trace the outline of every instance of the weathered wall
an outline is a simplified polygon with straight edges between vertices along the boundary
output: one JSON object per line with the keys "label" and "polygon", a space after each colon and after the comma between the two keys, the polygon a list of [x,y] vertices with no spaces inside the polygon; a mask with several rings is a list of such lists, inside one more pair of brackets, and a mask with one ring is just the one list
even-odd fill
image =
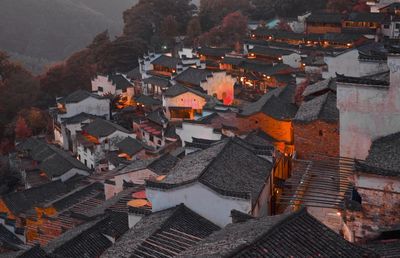
{"label": "weathered wall", "polygon": [[202,110],[203,106],[206,104],[206,100],[202,97],[190,92],[186,92],[186,93],[180,95],[172,98],[166,97],[163,98],[163,105],[166,109],[166,114],[167,118],[170,118],[171,116],[169,109],[169,107],[190,107],[193,109],[198,109]]}
{"label": "weathered wall", "polygon": [[318,120],[309,123],[302,123],[294,122],[294,142],[295,148],[298,158],[308,160],[313,160],[322,158],[321,154],[335,157],[339,156],[340,141],[339,128],[339,123],[329,123]]}
{"label": "weathered wall", "polygon": [[224,105],[231,105],[234,99],[234,85],[237,81],[236,78],[226,74],[226,72],[213,72],[213,76],[208,78],[206,82],[201,83],[201,87],[205,90],[206,90],[208,95],[212,96],[216,95],[218,99],[223,100]]}
{"label": "weathered wall", "polygon": [[89,114],[100,116],[104,116],[108,121],[110,118],[110,103],[109,99],[98,99],[91,97],[90,97],[78,103],[70,103],[66,104],[66,107],[67,113],[58,115],[58,122],[61,123],[61,119],[64,118],[69,118],[79,114],[83,112]]}
{"label": "weathered wall", "polygon": [[378,231],[392,228],[400,224],[399,209],[400,211],[400,181],[398,178],[382,177],[372,175],[362,174],[354,178],[357,191],[360,195],[362,199],[360,211],[346,211],[346,225],[353,234],[354,241],[359,241],[363,239],[376,237],[379,233]]}

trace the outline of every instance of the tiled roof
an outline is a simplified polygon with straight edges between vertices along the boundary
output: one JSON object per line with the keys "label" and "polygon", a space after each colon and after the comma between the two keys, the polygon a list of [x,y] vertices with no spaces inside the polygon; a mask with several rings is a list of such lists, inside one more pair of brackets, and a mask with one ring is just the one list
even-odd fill
{"label": "tiled roof", "polygon": [[232,51],[232,49],[224,48],[219,48],[207,47],[205,46],[198,49],[198,53],[204,55],[208,56],[221,57],[226,56],[224,55]]}
{"label": "tiled roof", "polygon": [[370,148],[369,153],[367,157],[365,162],[361,162],[356,168],[362,171],[367,173],[371,173],[386,176],[400,176],[400,132],[382,137],[374,140]]}
{"label": "tiled roof", "polygon": [[308,123],[317,120],[321,120],[327,122],[339,122],[339,111],[337,107],[336,100],[336,94],[329,92],[325,94],[317,97],[313,99],[302,103],[294,119],[295,122]]}
{"label": "tiled roof", "polygon": [[243,62],[241,66],[247,71],[256,72],[271,76],[289,71],[289,72],[293,70],[290,66],[281,63],[273,65],[271,64],[266,64],[262,62],[255,60],[245,60],[247,61]]}
{"label": "tiled roof", "polygon": [[127,137],[116,145],[118,148],[120,152],[125,153],[131,156],[135,154],[144,149],[144,148],[143,144],[139,141],[131,137]]}
{"label": "tiled roof", "polygon": [[22,212],[32,209],[36,205],[54,200],[67,193],[71,189],[68,185],[59,181],[55,181],[36,187],[27,189],[23,191],[18,192],[14,192],[3,196],[2,198],[6,204],[9,209],[16,215],[20,214]]}
{"label": "tiled roof", "polygon": [[297,107],[293,104],[294,100],[295,86],[291,85],[271,90],[260,98],[258,101],[251,103],[244,107],[240,114],[244,116],[249,116],[261,112],[279,120],[293,119],[297,111]]}
{"label": "tiled roof", "polygon": [[96,119],[91,123],[83,127],[82,130],[87,133],[96,137],[104,137],[108,136],[117,131],[120,131],[126,133],[130,133],[128,130],[121,126],[110,121],[109,121],[97,118],[99,119]]}
{"label": "tiled roof", "polygon": [[238,65],[239,65],[245,60],[244,58],[232,57],[225,56],[223,60],[221,62],[225,64]]}
{"label": "tiled roof", "polygon": [[180,60],[176,58],[164,55],[162,55],[156,59],[155,60],[151,62],[151,64],[156,65],[158,65],[166,67],[173,69],[175,69],[180,62],[181,64],[181,60]]}
{"label": "tiled roof", "polygon": [[142,77],[140,71],[139,66],[135,68],[127,73],[127,77],[132,80],[138,80],[142,79]]}
{"label": "tiled roof", "polygon": [[376,257],[376,254],[366,249],[357,246],[347,241],[313,217],[303,208],[298,212],[269,217],[264,217],[255,219],[251,219],[243,223],[231,224],[220,231],[214,233],[197,245],[182,253],[182,257],[272,257],[360,257]]}
{"label": "tiled roof", "polygon": [[167,89],[164,94],[165,97],[174,97],[178,96],[187,92],[190,92],[201,97],[205,98],[207,97],[206,94],[203,93],[191,88],[178,83]]}
{"label": "tiled roof", "polygon": [[239,197],[256,201],[265,181],[271,172],[272,164],[268,161],[256,155],[254,148],[239,138],[229,138],[212,145],[208,148],[184,157],[171,171],[163,181],[158,182],[146,181],[147,187],[164,188],[168,189],[192,183],[197,181],[209,187],[220,194],[227,196]]}
{"label": "tiled roof", "polygon": [[123,75],[119,74],[112,74],[108,75],[108,80],[114,85],[115,85],[117,90],[122,90],[133,86],[130,81],[126,79]]}
{"label": "tiled roof", "polygon": [[175,78],[176,81],[180,83],[187,83],[196,86],[200,86],[201,83],[206,81],[208,77],[212,77],[212,72],[208,70],[189,67],[189,68],[184,71],[177,76]]}
{"label": "tiled roof", "polygon": [[165,115],[162,109],[160,108],[150,113],[145,117],[152,122],[153,122],[161,126],[163,126],[168,123],[168,120]]}
{"label": "tiled roof", "polygon": [[361,12],[359,13],[351,13],[344,19],[345,21],[362,22],[374,22],[381,23],[385,20],[387,15],[383,13],[379,13]]}
{"label": "tiled roof", "polygon": [[21,258],[44,258],[48,257],[44,250],[38,245],[35,245],[35,246],[26,251],[21,254],[20,254],[16,257]]}
{"label": "tiled roof", "polygon": [[374,251],[376,253],[382,258],[394,258],[399,257],[400,251],[400,241],[399,239],[396,239],[392,240],[384,240],[370,243],[364,246],[367,248]]}
{"label": "tiled roof", "polygon": [[277,58],[285,55],[289,55],[294,53],[294,52],[287,50],[280,49],[267,47],[261,46],[254,46],[254,48],[249,50],[249,53],[254,53],[260,55],[268,56],[273,57],[277,57]]}
{"label": "tiled roof", "polygon": [[66,241],[52,251],[50,255],[57,257],[94,257],[99,257],[105,250],[113,245],[113,243],[107,236],[118,238],[124,234],[128,229],[128,217],[126,213],[112,213],[92,226],[82,232],[78,235]]}
{"label": "tiled roof", "polygon": [[160,175],[163,175],[168,174],[171,169],[176,165],[179,160],[180,159],[168,153],[166,153],[159,158],[150,163],[147,168]]}
{"label": "tiled roof", "polygon": [[389,88],[390,84],[388,81],[384,80],[378,80],[372,79],[365,77],[353,77],[337,74],[337,82],[346,83],[357,84],[362,85],[366,85],[383,87]]}
{"label": "tiled roof", "polygon": [[171,84],[169,80],[167,79],[155,76],[150,77],[145,79],[143,79],[143,83],[150,84],[158,86],[165,88],[169,87]]}
{"label": "tiled roof", "polygon": [[4,226],[1,223],[0,225],[0,246],[6,249],[16,250],[14,251],[20,250],[24,248],[24,242],[11,232]]}
{"label": "tiled roof", "polygon": [[213,232],[220,229],[219,227],[182,205],[176,207],[154,213],[145,217],[122,237],[115,245],[106,251],[101,257],[171,257],[176,255],[199,242]]}
{"label": "tiled roof", "polygon": [[310,85],[305,89],[302,95],[305,97],[316,94],[324,93],[327,91],[331,91],[336,92],[336,88],[337,88],[336,84],[336,80],[333,78],[329,78],[331,79],[326,79]]}
{"label": "tiled roof", "polygon": [[98,118],[100,117],[91,114],[83,113],[83,112],[81,113],[76,115],[68,118],[63,118],[61,119],[63,124],[78,124],[83,122],[89,119],[93,119]]}
{"label": "tiled roof", "polygon": [[58,102],[67,104],[72,103],[78,103],[87,98],[92,97],[98,99],[104,99],[104,97],[102,97],[96,94],[93,94],[87,91],[83,90],[78,90],[74,92],[65,97],[64,97],[56,101]]}
{"label": "tiled roof", "polygon": [[160,100],[152,98],[152,97],[144,95],[140,95],[140,96],[135,97],[135,101],[139,103],[143,104],[147,106],[158,106],[162,104]]}

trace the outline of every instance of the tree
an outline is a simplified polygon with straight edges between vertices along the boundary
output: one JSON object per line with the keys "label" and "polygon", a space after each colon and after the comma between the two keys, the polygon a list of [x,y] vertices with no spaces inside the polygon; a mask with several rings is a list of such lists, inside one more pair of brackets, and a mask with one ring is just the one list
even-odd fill
{"label": "tree", "polygon": [[15,133],[16,139],[21,140],[28,138],[31,136],[32,136],[32,132],[30,128],[28,126],[25,120],[22,116],[19,116],[16,122],[15,129]]}
{"label": "tree", "polygon": [[247,33],[247,17],[243,16],[240,12],[236,11],[238,12],[231,13],[224,17],[223,21],[222,21],[221,25],[215,27],[208,32],[204,34],[200,37],[200,41],[202,44],[209,45],[224,47],[229,47],[234,48],[237,42],[242,42],[245,37],[246,37]]}
{"label": "tree", "polygon": [[173,45],[175,42],[175,37],[178,36],[178,24],[174,16],[171,15],[167,15],[163,20],[161,24],[160,33],[161,36],[164,42],[169,46],[173,46]]}
{"label": "tree", "polygon": [[186,33],[187,37],[188,37],[193,40],[195,39],[201,34],[202,30],[199,18],[196,16],[189,21],[189,22],[187,26]]}

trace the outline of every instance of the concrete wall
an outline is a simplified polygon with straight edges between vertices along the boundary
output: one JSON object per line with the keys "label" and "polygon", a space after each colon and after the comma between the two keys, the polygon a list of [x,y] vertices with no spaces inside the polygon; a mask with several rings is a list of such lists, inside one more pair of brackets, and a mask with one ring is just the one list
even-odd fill
{"label": "concrete wall", "polygon": [[340,156],[353,157],[361,159],[366,159],[372,141],[380,137],[395,133],[400,131],[400,56],[390,56],[388,59],[388,65],[391,71],[390,82],[390,88],[358,85],[338,83],[337,96],[338,101],[337,104],[340,111]]}
{"label": "concrete wall", "polygon": [[345,75],[346,76],[359,77],[373,74],[389,70],[387,66],[386,61],[361,61],[358,59],[359,53],[357,49],[353,49],[348,51],[337,56],[325,56],[324,60],[328,67],[328,71],[324,71],[322,75],[324,79],[336,77],[336,73]]}
{"label": "concrete wall", "polygon": [[232,222],[231,221],[230,212],[234,209],[248,214],[251,210],[251,201],[247,200],[223,196],[217,193],[200,183],[196,182],[196,183],[166,191],[164,191],[157,189],[146,188],[146,193],[153,206],[153,212],[173,207],[182,203],[183,203],[190,209],[219,226],[223,227]]}

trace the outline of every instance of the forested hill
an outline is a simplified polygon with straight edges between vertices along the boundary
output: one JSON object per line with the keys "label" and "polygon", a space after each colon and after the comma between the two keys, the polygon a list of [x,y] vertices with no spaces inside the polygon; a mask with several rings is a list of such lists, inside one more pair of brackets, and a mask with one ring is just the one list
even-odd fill
{"label": "forested hill", "polygon": [[70,55],[74,52],[83,48],[90,43],[94,36],[103,31],[108,29],[111,35],[117,35],[121,33],[123,26],[123,22],[122,15],[123,11],[129,8],[138,2],[138,0],[17,0],[0,0],[0,50],[5,50],[13,57],[23,62],[28,69],[38,71],[38,67],[50,61],[57,61],[62,60]]}

